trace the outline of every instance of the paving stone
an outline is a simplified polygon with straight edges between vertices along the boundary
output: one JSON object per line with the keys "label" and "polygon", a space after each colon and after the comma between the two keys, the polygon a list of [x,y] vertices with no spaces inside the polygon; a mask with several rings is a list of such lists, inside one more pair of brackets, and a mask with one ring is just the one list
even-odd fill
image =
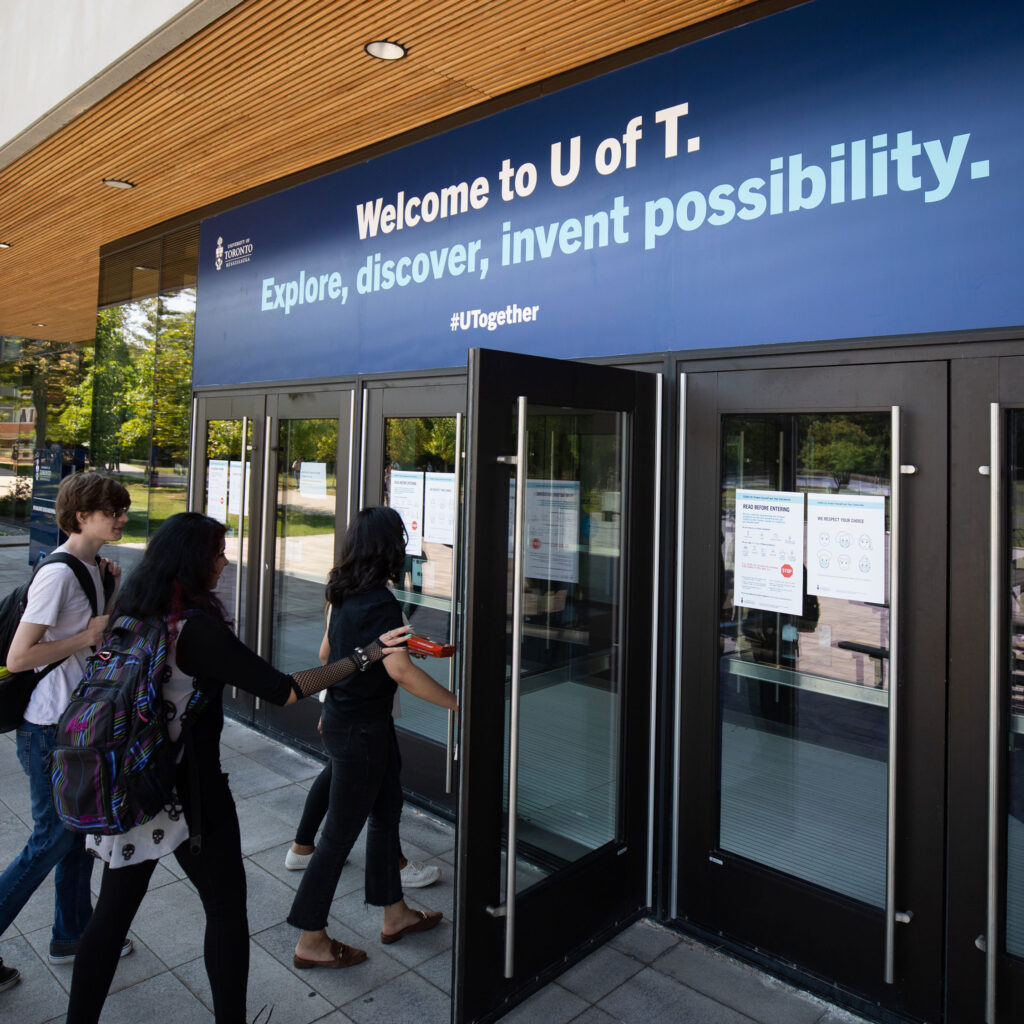
{"label": "paving stone", "polygon": [[664,927],[647,920],[642,920],[635,923],[611,939],[608,944],[644,963],[651,963],[672,946],[679,942],[680,936]]}
{"label": "paving stone", "polygon": [[450,996],[452,985],[452,951],[449,949],[428,960],[417,965],[414,970],[429,981],[436,987]]}
{"label": "paving stone", "polygon": [[67,994],[60,984],[25,937],[8,932],[6,937],[0,941],[0,955],[6,967],[12,967],[19,970],[21,976],[20,983],[0,994],[0,1019],[11,1024],[33,1024],[49,1020],[56,1016],[62,1020],[67,1007]]}
{"label": "paving stone", "polygon": [[598,1007],[625,1024],[751,1024],[751,1018],[713,1000],[648,967],[628,980],[599,1002]]}
{"label": "paving stone", "polygon": [[588,1002],[556,983],[551,983],[514,1008],[502,1019],[509,1024],[564,1024],[575,1019],[588,1008]]}
{"label": "paving stone", "polygon": [[214,1016],[185,984],[170,971],[166,971],[154,977],[109,996],[106,1002],[102,1018],[103,1024],[139,1024],[143,1022],[176,1021],[191,1024],[213,1024]]}
{"label": "paving stone", "polygon": [[581,962],[558,977],[558,984],[587,1000],[595,1003],[633,975],[643,969],[643,964],[610,946],[606,945],[592,953]]}
{"label": "paving stone", "polygon": [[407,968],[384,952],[388,947],[372,948],[337,919],[331,918],[328,923],[327,934],[346,944],[366,949],[368,953],[368,960],[349,968],[337,969],[298,969],[293,966],[293,956],[298,934],[296,929],[285,923],[266,930],[254,936],[254,941],[296,976],[309,991],[314,991],[336,1007],[341,1007],[355,998],[371,992],[393,978],[406,972]]}
{"label": "paving stone", "polygon": [[815,1024],[824,1010],[824,1005],[782,982],[756,971],[724,954],[714,952],[690,940],[683,939],[651,964],[654,969],[725,1005],[749,1014],[762,1024]]}
{"label": "paving stone", "polygon": [[[272,1024],[310,1024],[331,1013],[334,1007],[257,943],[253,942],[250,949],[250,968],[247,998],[248,1019],[252,1020],[263,1006],[273,1007]],[[200,958],[176,968],[174,972],[202,1002],[212,1013],[212,996],[204,961]]]}
{"label": "paving stone", "polygon": [[407,972],[375,989],[371,993],[355,999],[343,1005],[342,1010],[357,1024],[447,1024],[451,1016],[450,1000],[447,995],[415,972]]}

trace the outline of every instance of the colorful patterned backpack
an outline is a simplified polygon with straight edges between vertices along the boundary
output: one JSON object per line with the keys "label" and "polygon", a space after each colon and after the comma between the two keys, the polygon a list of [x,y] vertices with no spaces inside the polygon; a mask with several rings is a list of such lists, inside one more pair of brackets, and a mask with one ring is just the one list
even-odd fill
{"label": "colorful patterned backpack", "polygon": [[172,741],[167,725],[174,712],[173,704],[163,699],[163,683],[170,675],[168,629],[163,619],[139,619],[121,614],[112,621],[95,654],[88,659],[85,674],[60,719],[51,764],[51,778],[55,808],[65,826],[73,831],[103,835],[119,835],[152,819],[171,799],[179,750],[187,738],[193,717],[207,702],[198,689],[193,692],[182,716],[182,739]]}

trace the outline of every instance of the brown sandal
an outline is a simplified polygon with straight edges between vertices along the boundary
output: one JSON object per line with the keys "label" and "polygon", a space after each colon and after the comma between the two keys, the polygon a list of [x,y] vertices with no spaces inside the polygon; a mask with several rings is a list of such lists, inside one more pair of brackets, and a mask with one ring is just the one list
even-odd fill
{"label": "brown sandal", "polygon": [[381,933],[381,943],[390,944],[396,942],[408,933],[430,930],[438,924],[443,917],[443,913],[439,911],[422,912],[416,909],[415,913],[420,917],[417,921],[392,934]]}
{"label": "brown sandal", "polygon": [[347,946],[337,940],[331,939],[332,961],[310,960],[294,954],[293,963],[296,968],[303,969],[318,967],[332,969],[349,967],[367,960],[367,955],[365,951],[351,946]]}

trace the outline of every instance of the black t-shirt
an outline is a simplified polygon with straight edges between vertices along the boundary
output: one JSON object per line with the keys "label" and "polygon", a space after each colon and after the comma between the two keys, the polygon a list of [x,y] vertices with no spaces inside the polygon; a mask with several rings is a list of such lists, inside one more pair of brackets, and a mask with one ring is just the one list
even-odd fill
{"label": "black t-shirt", "polygon": [[[348,596],[341,606],[333,606],[328,630],[331,662],[350,655],[355,646],[365,647],[382,634],[404,624],[399,603],[387,587],[379,588]],[[327,689],[327,703],[336,711],[353,720],[363,720],[390,715],[397,686],[387,673],[382,662],[375,662],[364,672],[357,672]]]}

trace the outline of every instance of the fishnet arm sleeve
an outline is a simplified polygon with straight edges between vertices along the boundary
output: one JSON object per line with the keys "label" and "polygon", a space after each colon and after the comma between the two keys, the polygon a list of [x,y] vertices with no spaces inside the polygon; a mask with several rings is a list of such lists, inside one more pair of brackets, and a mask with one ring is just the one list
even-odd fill
{"label": "fishnet arm sleeve", "polygon": [[371,664],[383,658],[385,649],[377,639],[363,648],[356,648],[354,654],[322,666],[292,673],[293,685],[297,697],[309,696],[327,688],[359,670],[364,670]]}

